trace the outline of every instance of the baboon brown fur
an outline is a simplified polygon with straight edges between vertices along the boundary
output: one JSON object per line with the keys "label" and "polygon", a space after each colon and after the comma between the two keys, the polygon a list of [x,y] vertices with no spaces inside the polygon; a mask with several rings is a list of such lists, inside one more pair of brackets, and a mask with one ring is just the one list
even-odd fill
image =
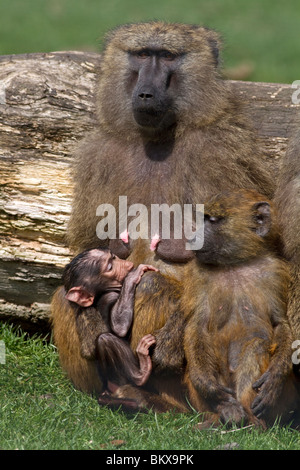
{"label": "baboon brown fur", "polygon": [[186,279],[198,280],[198,288],[192,283],[186,282],[182,300],[187,319],[184,336],[184,347],[187,363],[185,379],[188,387],[189,400],[196,409],[211,412],[210,418],[215,421],[258,424],[272,426],[278,417],[284,425],[298,419],[299,401],[292,372],[292,335],[287,316],[287,304],[290,275],[287,262],[280,257],[280,240],[275,208],[268,199],[254,191],[235,191],[216,196],[205,204],[204,246],[196,253],[196,259],[186,266]]}
{"label": "baboon brown fur", "polygon": [[[292,328],[294,340],[300,340],[300,237],[299,233],[300,223],[300,130],[300,116],[298,116],[293,125],[291,131],[291,135],[285,156],[283,157],[281,170],[279,176],[278,186],[275,194],[274,201],[277,206],[279,216],[279,220],[283,243],[283,251],[285,256],[289,261],[291,268],[291,285],[289,291],[288,314],[289,319]],[[295,370],[300,379],[300,368],[298,364]]]}
{"label": "baboon brown fur", "polygon": [[[227,81],[221,78],[219,67],[220,38],[216,32],[200,26],[151,22],[125,25],[115,29],[107,35],[102,59],[97,96],[98,126],[79,146],[74,164],[74,184],[73,207],[68,229],[69,244],[74,253],[105,244],[108,240],[99,240],[95,230],[99,220],[95,212],[99,204],[107,203],[114,206],[118,217],[119,196],[127,196],[128,205],[142,202],[149,210],[151,204],[199,204],[219,191],[240,188],[255,189],[270,197],[274,190],[274,183],[266,168],[266,163],[257,146],[256,138],[242,105]],[[149,248],[149,240],[139,240],[131,244],[126,254],[135,265],[144,262],[160,268],[159,276],[152,276],[149,284],[142,282],[138,287],[131,341],[133,350],[141,337],[162,327],[174,311],[171,297],[176,297],[181,280],[183,266],[159,259]],[[63,367],[76,386],[85,391],[99,390],[101,386],[91,363],[80,357],[77,334],[73,317],[58,289],[52,304],[52,316],[54,335]],[[156,382],[157,392],[172,399],[177,392],[181,395],[181,373],[174,378],[176,384],[164,387],[163,380]],[[121,242],[119,253],[116,245],[116,254],[121,256],[124,246]],[[163,289],[161,282],[169,287]],[[156,347],[160,347],[158,337]],[[165,349],[168,356],[168,344]]]}
{"label": "baboon brown fur", "polygon": [[300,369],[299,358],[299,354],[300,328],[300,237],[299,233],[300,221],[300,125],[300,115],[298,115],[295,120],[290,130],[290,137],[286,153],[283,159],[277,188],[275,194],[274,201],[277,205],[280,227],[282,233],[283,247],[283,253],[290,264],[291,276],[291,282],[289,290],[288,309],[288,317],[292,328],[296,357],[296,361],[293,366],[295,374],[298,378],[298,388],[300,396]]}

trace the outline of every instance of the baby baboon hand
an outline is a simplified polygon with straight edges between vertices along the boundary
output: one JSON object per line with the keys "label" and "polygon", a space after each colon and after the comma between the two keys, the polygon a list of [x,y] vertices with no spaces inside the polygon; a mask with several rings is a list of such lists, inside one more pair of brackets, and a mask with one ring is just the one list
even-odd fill
{"label": "baby baboon hand", "polygon": [[150,334],[149,334],[142,337],[137,346],[136,351],[137,355],[140,356],[149,356],[149,349],[154,343],[155,345],[156,340],[154,336]]}
{"label": "baby baboon hand", "polygon": [[158,272],[158,269],[151,265],[141,264],[137,267],[137,268],[130,272],[127,277],[128,279],[129,280],[136,285],[139,284],[144,273],[148,271],[154,271]]}
{"label": "baby baboon hand", "polygon": [[152,363],[151,359],[149,355],[149,349],[156,341],[154,335],[148,334],[141,338],[137,346],[136,351],[139,360],[141,377],[135,383],[140,386],[146,383],[149,377],[152,370]]}

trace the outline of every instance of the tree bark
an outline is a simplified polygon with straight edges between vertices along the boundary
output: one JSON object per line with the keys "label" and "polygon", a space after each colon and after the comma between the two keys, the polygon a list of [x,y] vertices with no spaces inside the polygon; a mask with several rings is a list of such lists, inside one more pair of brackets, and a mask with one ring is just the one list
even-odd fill
{"label": "tree bark", "polygon": [[[15,321],[25,326],[48,327],[49,305],[54,289],[60,285],[63,266],[70,260],[70,254],[65,241],[66,228],[71,208],[72,192],[71,166],[74,147],[87,131],[96,125],[95,104],[96,77],[101,65],[101,55],[94,53],[72,52],[55,52],[53,53],[0,56],[0,157],[1,161],[0,202],[0,319]],[[299,106],[292,103],[292,85],[232,81],[233,87],[242,98],[253,118],[265,156],[266,163],[276,179],[280,164],[280,160],[285,151],[290,127]]]}

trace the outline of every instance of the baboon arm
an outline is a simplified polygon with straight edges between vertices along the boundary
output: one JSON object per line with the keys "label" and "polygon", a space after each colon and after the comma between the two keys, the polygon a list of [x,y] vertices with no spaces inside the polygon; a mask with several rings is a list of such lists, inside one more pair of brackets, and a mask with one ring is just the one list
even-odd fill
{"label": "baboon arm", "polygon": [[287,321],[281,321],[274,329],[274,333],[273,342],[270,348],[271,358],[268,369],[262,375],[253,385],[253,387],[258,393],[251,406],[253,412],[257,417],[261,417],[268,413],[271,408],[277,403],[278,399],[281,394],[287,379],[292,369],[291,356],[291,351],[292,337],[289,325]]}
{"label": "baboon arm", "polygon": [[165,325],[159,330],[155,332],[156,344],[152,358],[153,361],[157,369],[173,369],[178,372],[183,370],[184,364],[183,332],[185,327],[185,319],[183,313],[179,310],[177,310],[169,317]]}
{"label": "baboon arm", "polygon": [[126,336],[132,323],[133,318],[134,306],[135,285],[126,281],[125,279],[120,295],[118,299],[115,303],[111,309],[110,316],[110,322],[112,330],[117,336],[122,337]]}
{"label": "baboon arm", "polygon": [[274,335],[273,346],[274,350],[271,360],[271,366],[278,364],[278,367],[282,370],[282,374],[284,375],[290,372],[291,362],[291,353],[292,337],[292,333],[288,323],[285,319],[277,325],[274,330]]}

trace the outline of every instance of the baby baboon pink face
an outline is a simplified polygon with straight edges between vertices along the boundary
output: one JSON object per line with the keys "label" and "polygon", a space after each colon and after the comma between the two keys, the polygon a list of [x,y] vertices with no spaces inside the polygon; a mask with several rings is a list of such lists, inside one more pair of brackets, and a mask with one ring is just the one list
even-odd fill
{"label": "baby baboon pink face", "polygon": [[102,252],[101,257],[101,269],[99,274],[101,277],[101,283],[106,291],[110,289],[110,288],[119,287],[123,284],[124,279],[133,268],[134,266],[132,262],[125,260],[120,259],[109,250]]}
{"label": "baby baboon pink face", "polygon": [[93,304],[96,296],[102,292],[106,292],[116,290],[120,290],[125,278],[134,267],[132,262],[123,260],[119,258],[107,249],[92,249],[84,252],[75,257],[66,268],[64,277],[65,281],[66,297],[70,301],[74,302],[83,307],[87,307]]}

